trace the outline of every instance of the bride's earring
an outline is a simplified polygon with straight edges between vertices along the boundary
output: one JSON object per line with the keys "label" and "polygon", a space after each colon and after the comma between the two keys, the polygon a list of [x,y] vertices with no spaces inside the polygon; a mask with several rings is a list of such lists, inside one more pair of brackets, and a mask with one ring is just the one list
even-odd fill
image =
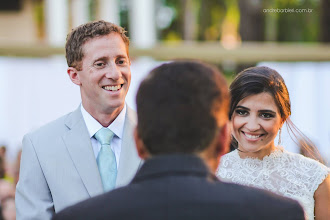
{"label": "bride's earring", "polygon": [[280,127],[279,132],[278,145],[282,144],[281,143],[281,129]]}

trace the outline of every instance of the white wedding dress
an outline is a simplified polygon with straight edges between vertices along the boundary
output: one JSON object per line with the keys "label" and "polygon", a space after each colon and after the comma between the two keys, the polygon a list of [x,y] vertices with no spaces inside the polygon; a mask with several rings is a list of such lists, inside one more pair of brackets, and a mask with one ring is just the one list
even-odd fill
{"label": "white wedding dress", "polygon": [[297,200],[304,207],[306,218],[310,220],[314,220],[314,193],[318,187],[330,173],[330,169],[317,161],[303,156],[301,155],[285,151],[283,148],[278,147],[270,155],[266,156],[261,160],[254,158],[249,158],[241,159],[237,150],[235,150],[223,156],[222,158],[216,174],[221,180],[259,188],[271,191],[277,194]]}

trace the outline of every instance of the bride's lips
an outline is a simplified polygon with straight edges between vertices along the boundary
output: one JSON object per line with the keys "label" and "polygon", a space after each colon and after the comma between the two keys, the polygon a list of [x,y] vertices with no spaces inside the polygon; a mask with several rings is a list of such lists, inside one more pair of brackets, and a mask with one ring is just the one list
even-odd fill
{"label": "bride's lips", "polygon": [[265,135],[266,134],[257,134],[249,133],[242,131],[241,131],[244,136],[246,139],[246,140],[251,141],[257,141],[261,139],[261,137]]}

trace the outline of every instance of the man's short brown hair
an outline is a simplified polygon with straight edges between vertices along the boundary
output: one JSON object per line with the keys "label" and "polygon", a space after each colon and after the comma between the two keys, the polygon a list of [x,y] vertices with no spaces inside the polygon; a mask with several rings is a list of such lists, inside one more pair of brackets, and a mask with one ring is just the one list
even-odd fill
{"label": "man's short brown hair", "polygon": [[125,29],[117,25],[103,20],[89,22],[88,23],[81,25],[74,29],[68,34],[65,47],[66,51],[66,58],[68,66],[80,69],[80,65],[84,55],[82,47],[85,42],[96,37],[103,36],[107,35],[111,33],[117,33],[121,36],[126,46],[127,54],[129,57],[129,39],[126,35]]}

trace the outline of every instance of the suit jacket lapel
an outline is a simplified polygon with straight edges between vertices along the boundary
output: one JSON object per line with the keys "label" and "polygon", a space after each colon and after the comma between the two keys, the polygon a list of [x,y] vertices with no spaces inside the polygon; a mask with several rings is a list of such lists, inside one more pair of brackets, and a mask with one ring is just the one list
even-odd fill
{"label": "suit jacket lapel", "polygon": [[92,147],[88,132],[79,107],[76,111],[72,112],[68,117],[66,121],[66,125],[70,130],[63,137],[63,139],[70,155],[75,166],[88,192],[91,197],[103,193],[102,181],[101,180]]}
{"label": "suit jacket lapel", "polygon": [[127,106],[127,110],[125,120],[123,136],[122,144],[121,149],[120,160],[118,170],[116,185],[116,187],[122,186],[128,184],[132,179],[135,175],[141,162],[141,160],[138,156],[135,146],[133,135],[134,127],[135,129],[137,119],[136,118],[136,114],[132,109]]}

